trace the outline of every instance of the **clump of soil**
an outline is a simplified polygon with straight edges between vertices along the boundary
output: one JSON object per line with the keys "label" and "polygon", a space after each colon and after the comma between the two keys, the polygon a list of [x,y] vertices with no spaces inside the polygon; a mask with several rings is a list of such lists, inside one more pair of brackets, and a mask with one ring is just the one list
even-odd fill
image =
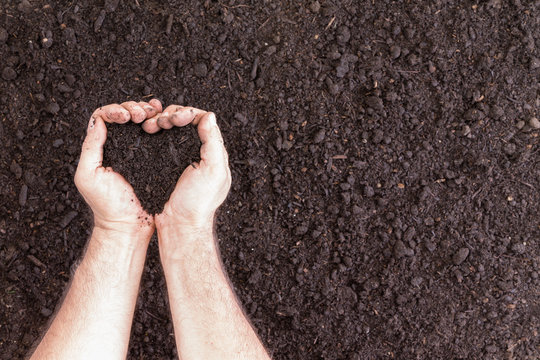
{"label": "clump of soil", "polygon": [[132,186],[144,209],[151,214],[159,213],[171,194],[180,175],[186,167],[195,161],[200,161],[199,149],[200,143],[196,130],[193,126],[177,127],[154,134],[149,134],[143,131],[139,125],[130,123],[120,125],[116,124],[108,125],[108,138],[104,148],[104,161],[103,166],[110,166],[117,172],[124,176]]}

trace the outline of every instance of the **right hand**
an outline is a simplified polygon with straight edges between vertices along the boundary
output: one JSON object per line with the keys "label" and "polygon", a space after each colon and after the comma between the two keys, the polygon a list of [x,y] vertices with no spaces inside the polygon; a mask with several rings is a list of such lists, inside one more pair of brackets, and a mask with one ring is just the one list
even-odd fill
{"label": "right hand", "polygon": [[198,229],[212,227],[215,213],[226,197],[231,185],[231,174],[228,164],[228,155],[224,145],[222,135],[216,123],[216,117],[213,113],[189,107],[183,107],[174,105],[169,107],[152,123],[142,125],[146,129],[157,125],[161,128],[167,129],[173,126],[184,126],[190,123],[197,126],[198,133],[202,143],[200,151],[201,161],[190,165],[183,172],[161,214],[155,216],[157,230],[170,226],[179,226],[191,229]]}

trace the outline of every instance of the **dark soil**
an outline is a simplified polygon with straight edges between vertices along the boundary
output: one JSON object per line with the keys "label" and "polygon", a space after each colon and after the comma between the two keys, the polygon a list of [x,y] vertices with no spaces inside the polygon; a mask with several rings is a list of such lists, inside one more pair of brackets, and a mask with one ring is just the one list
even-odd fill
{"label": "dark soil", "polygon": [[[0,8],[0,197],[0,358],[22,359],[50,321],[91,230],[89,212],[72,181],[89,116],[98,105],[157,97],[167,104],[185,104],[216,112],[230,156],[234,184],[218,219],[218,233],[225,266],[247,313],[275,359],[539,359],[540,161],[539,152],[540,2],[523,0],[467,2],[431,1],[210,1],[49,1],[2,1]],[[116,169],[132,180],[148,209],[162,206],[151,197],[166,198],[183,168],[196,156],[196,143],[183,146],[181,138],[196,141],[188,129],[150,137],[133,126],[111,128],[106,154]],[[128,358],[174,358],[176,354],[164,282],[155,240],[149,248]],[[170,141],[182,157],[171,155]]]}
{"label": "dark soil", "polygon": [[183,170],[194,161],[199,161],[200,142],[195,128],[191,126],[176,128],[151,136],[145,133],[138,124],[129,123],[124,125],[113,125],[108,128],[108,141],[105,146],[104,155],[104,166],[110,166],[116,171],[123,175],[134,188],[135,192],[143,207],[151,214],[156,214],[161,212]]}

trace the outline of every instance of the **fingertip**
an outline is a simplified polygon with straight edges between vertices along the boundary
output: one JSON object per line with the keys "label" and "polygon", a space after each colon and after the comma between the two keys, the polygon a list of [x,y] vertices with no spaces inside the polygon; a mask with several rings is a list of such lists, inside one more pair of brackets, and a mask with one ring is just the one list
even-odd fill
{"label": "fingertip", "polygon": [[143,108],[138,105],[136,105],[133,107],[133,111],[131,119],[134,123],[140,123],[146,119],[146,112]]}
{"label": "fingertip", "polygon": [[149,105],[150,105],[158,112],[162,112],[162,105],[160,101],[161,100],[156,99],[152,99],[149,101]]}
{"label": "fingertip", "polygon": [[190,123],[192,119],[193,118],[184,116],[181,110],[180,110],[170,115],[169,120],[174,126],[181,127],[186,125]]}
{"label": "fingertip", "polygon": [[131,118],[131,115],[129,111],[123,108],[122,108],[120,109],[119,110],[118,119],[118,123],[122,123],[121,124],[128,122]]}
{"label": "fingertip", "polygon": [[146,132],[150,134],[152,134],[156,133],[161,130],[160,126],[157,124],[157,120],[156,116],[145,121],[142,125],[142,129]]}
{"label": "fingertip", "polygon": [[162,116],[158,117],[157,122],[158,126],[162,129],[168,130],[172,128],[173,126],[169,118],[166,114],[167,113],[163,113]]}
{"label": "fingertip", "polygon": [[215,114],[211,112],[207,112],[207,113],[201,115],[198,126],[200,130],[206,133],[210,133],[217,124],[216,122],[216,118]]}
{"label": "fingertip", "polygon": [[121,104],[121,106],[129,112],[131,120],[135,123],[139,123],[143,121],[146,117],[146,112],[137,102],[133,101],[129,101]]}
{"label": "fingertip", "polygon": [[104,107],[99,110],[99,114],[102,114],[103,120],[110,123],[114,123],[123,124],[129,121],[131,117],[130,112],[122,106],[118,104],[112,104]]}
{"label": "fingertip", "polygon": [[85,173],[100,166],[103,158],[103,146],[106,140],[107,134],[106,126],[103,118],[95,113],[90,119],[89,122],[87,134],[82,147],[81,155],[78,166],[77,171],[81,171]]}
{"label": "fingertip", "polygon": [[100,115],[92,115],[90,119],[89,124],[87,130],[87,140],[100,140],[104,142],[106,138],[107,133],[107,129],[105,123],[103,119]]}
{"label": "fingertip", "polygon": [[211,112],[207,112],[206,115],[208,119],[210,124],[213,126],[217,125],[217,121],[215,113]]}

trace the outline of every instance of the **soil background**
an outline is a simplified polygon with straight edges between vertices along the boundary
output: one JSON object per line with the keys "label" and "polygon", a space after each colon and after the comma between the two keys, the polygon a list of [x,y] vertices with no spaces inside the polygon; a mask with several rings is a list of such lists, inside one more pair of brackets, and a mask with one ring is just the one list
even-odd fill
{"label": "soil background", "polygon": [[[80,258],[92,227],[89,211],[72,182],[90,113],[103,104],[156,97],[167,104],[183,104],[215,111],[230,155],[234,186],[219,215],[217,228],[224,265],[247,313],[274,359],[540,359],[540,278],[540,159],[539,154],[540,2],[523,0],[458,1],[268,1],[228,0],[218,1],[76,0],[70,1],[2,0],[0,10],[0,359],[22,359],[47,326],[69,281],[71,268]],[[132,125],[110,126],[105,159],[138,186],[139,196],[166,199],[184,167],[197,158],[198,143],[191,127],[151,136]],[[163,275],[155,239],[150,246],[134,322],[128,358],[174,359],[176,352]]]}

